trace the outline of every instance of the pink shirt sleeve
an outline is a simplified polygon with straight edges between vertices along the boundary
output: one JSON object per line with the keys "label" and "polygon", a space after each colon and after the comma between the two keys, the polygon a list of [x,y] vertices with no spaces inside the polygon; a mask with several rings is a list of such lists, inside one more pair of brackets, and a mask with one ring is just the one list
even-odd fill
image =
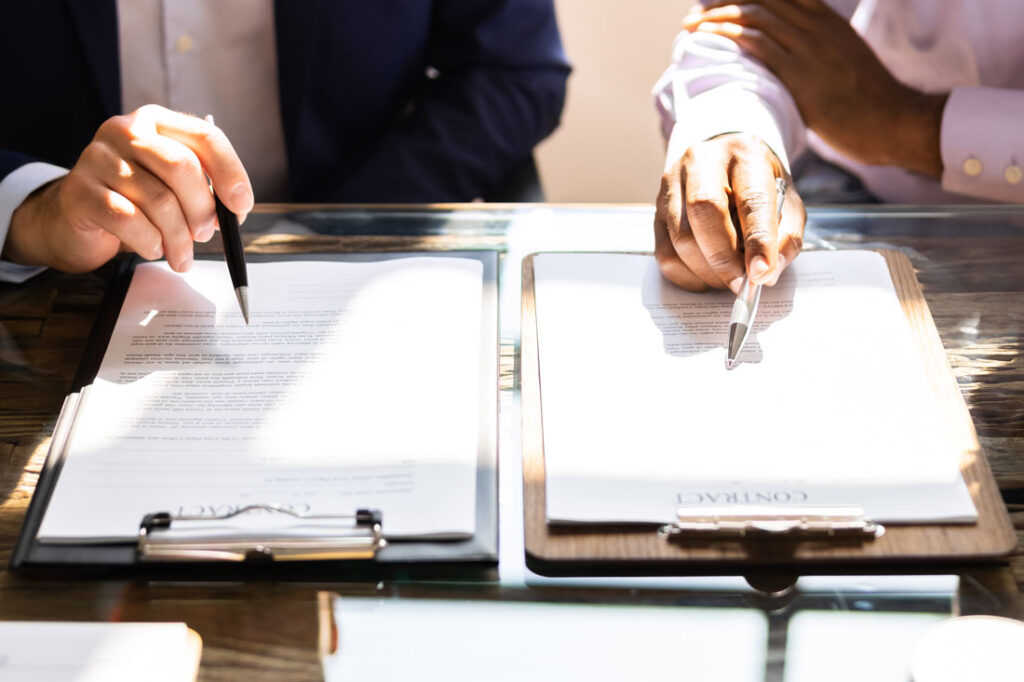
{"label": "pink shirt sleeve", "polygon": [[1024,91],[984,87],[959,87],[952,90],[943,113],[941,128],[940,148],[944,167],[941,182],[944,190],[980,198],[1024,204]]}
{"label": "pink shirt sleeve", "polygon": [[763,139],[788,169],[789,159],[798,155],[805,145],[805,128],[793,99],[775,76],[758,62],[747,56],[730,39],[707,33],[691,33],[684,31],[675,39],[672,63],[654,87],[653,93],[665,136],[670,139],[665,168],[670,167],[691,145],[719,134],[734,132],[750,133]]}

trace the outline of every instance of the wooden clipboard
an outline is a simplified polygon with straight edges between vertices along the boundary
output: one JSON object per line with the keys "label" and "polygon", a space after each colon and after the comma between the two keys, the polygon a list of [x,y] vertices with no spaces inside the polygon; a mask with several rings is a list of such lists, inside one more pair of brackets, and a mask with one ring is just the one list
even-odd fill
{"label": "wooden clipboard", "polygon": [[978,513],[977,524],[891,525],[882,537],[867,542],[778,538],[668,542],[656,536],[656,526],[549,526],[546,515],[544,450],[541,408],[541,384],[534,289],[533,255],[524,259],[522,283],[521,393],[522,397],[525,542],[527,566],[544,575],[619,574],[748,574],[753,571],[818,572],[898,572],[902,570],[943,570],[939,567],[967,561],[993,560],[1009,555],[1016,547],[1017,538],[946,356],[938,333],[909,259],[902,253],[884,249],[883,253],[904,311],[912,327],[916,344],[945,420],[953,425],[961,452],[961,471]]}

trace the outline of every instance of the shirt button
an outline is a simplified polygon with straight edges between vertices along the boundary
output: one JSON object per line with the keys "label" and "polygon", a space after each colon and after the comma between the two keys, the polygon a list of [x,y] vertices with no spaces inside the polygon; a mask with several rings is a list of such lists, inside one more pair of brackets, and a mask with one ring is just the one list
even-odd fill
{"label": "shirt button", "polygon": [[1005,169],[1004,176],[1005,180],[1011,185],[1015,185],[1019,183],[1024,175],[1020,166],[1014,164],[1009,166]]}
{"label": "shirt button", "polygon": [[982,171],[982,163],[976,158],[970,157],[963,162],[963,170],[966,175],[973,177],[979,176]]}
{"label": "shirt button", "polygon": [[178,52],[185,53],[192,49],[193,45],[193,40],[189,34],[182,34],[177,39],[175,45]]}

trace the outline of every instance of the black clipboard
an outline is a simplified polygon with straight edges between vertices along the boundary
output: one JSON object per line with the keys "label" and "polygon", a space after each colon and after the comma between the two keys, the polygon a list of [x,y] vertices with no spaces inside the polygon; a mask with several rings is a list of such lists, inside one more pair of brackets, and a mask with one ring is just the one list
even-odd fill
{"label": "black clipboard", "polygon": [[[177,559],[154,561],[141,559],[142,542],[107,544],[48,544],[38,540],[38,532],[63,465],[63,445],[75,417],[80,390],[89,385],[97,375],[132,277],[137,258],[122,257],[97,315],[82,359],[55,426],[48,453],[9,563],[12,570],[34,574],[120,574],[230,579],[249,575],[282,579],[305,579],[322,575],[376,578],[388,576],[462,572],[470,576],[497,565],[498,539],[497,470],[499,363],[497,274],[498,254],[494,251],[461,251],[457,252],[414,252],[264,255],[248,256],[249,262],[297,260],[326,260],[360,262],[405,258],[424,255],[474,259],[482,262],[480,409],[477,461],[475,534],[470,538],[446,540],[398,540],[372,543],[372,552],[354,552],[350,558],[302,559],[290,561],[277,561],[261,545],[238,560],[225,561],[189,559],[186,554]],[[352,510],[353,520],[371,516],[368,523],[372,537],[375,510]],[[140,519],[140,529],[149,521],[150,537],[155,537],[153,518]],[[158,518],[155,526],[162,526],[167,520]],[[387,532],[386,517],[383,522],[383,534]],[[165,511],[153,509],[154,516]]]}

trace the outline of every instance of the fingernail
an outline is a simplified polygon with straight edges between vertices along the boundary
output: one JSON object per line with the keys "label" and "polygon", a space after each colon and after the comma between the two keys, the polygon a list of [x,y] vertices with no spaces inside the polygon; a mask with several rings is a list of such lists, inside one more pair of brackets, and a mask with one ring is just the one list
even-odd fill
{"label": "fingernail", "polygon": [[212,221],[201,226],[197,231],[195,237],[196,241],[204,243],[210,241],[215,231],[215,225]]}
{"label": "fingernail", "polygon": [[786,258],[780,253],[777,260],[777,265],[771,278],[767,284],[770,286],[774,286],[778,281],[786,266]]}
{"label": "fingernail", "polygon": [[250,190],[246,184],[240,183],[233,188],[230,194],[232,201],[232,207],[236,209],[235,213],[248,213],[251,209],[254,202],[254,198]]}
{"label": "fingernail", "polygon": [[755,256],[750,263],[750,273],[751,279],[758,283],[762,283],[766,275],[769,271],[769,266],[765,258],[761,256]]}
{"label": "fingernail", "polygon": [[175,268],[177,272],[186,272],[190,270],[193,264],[193,257],[191,253],[184,256],[178,263],[177,267]]}
{"label": "fingernail", "polygon": [[744,277],[740,276],[735,278],[727,283],[728,288],[738,295],[740,292],[743,282]]}

